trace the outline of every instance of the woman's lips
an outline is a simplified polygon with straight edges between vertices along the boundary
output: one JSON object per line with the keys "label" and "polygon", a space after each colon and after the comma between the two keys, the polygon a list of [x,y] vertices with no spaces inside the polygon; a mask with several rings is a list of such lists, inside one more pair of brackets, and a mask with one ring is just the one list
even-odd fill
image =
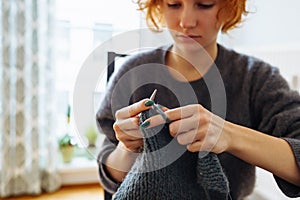
{"label": "woman's lips", "polygon": [[177,35],[177,37],[179,40],[186,41],[196,41],[194,40],[198,39],[202,37],[198,35],[185,35],[179,34],[181,35]]}

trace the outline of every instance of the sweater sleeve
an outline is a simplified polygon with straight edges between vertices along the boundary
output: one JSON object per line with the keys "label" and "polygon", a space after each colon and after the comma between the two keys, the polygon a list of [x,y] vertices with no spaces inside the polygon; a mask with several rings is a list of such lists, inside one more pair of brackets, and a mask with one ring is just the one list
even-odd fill
{"label": "sweater sleeve", "polygon": [[104,140],[101,146],[98,156],[97,163],[98,161],[99,173],[100,183],[105,190],[111,193],[115,192],[119,186],[119,184],[110,177],[106,170],[105,164],[104,164],[108,155],[115,149],[118,142],[115,136],[115,134],[112,127],[113,127],[114,119],[113,114],[111,110],[109,101],[110,97],[110,96],[109,92],[107,92],[101,104],[100,108],[97,113],[96,117],[98,129],[100,130],[100,133],[104,134]]}
{"label": "sweater sleeve", "polygon": [[109,154],[117,147],[118,141],[116,138],[115,133],[113,129],[113,125],[115,121],[114,115],[117,110],[125,106],[121,99],[124,99],[123,94],[126,91],[125,88],[123,93],[122,89],[118,83],[118,81],[123,74],[122,69],[117,72],[113,73],[112,77],[111,77],[107,87],[106,91],[96,115],[96,122],[99,132],[104,135],[104,140],[99,151],[97,160],[99,169],[99,173],[100,183],[105,190],[111,193],[115,193],[118,187],[119,187],[119,183],[114,180],[109,174],[106,170],[105,164],[104,164]]}
{"label": "sweater sleeve", "polygon": [[[274,176],[277,183],[279,187],[284,193],[286,195],[289,197],[300,197],[300,187],[298,187],[276,176]],[[300,147],[299,140],[288,138],[284,138],[290,145],[292,149],[299,167],[300,167],[300,162],[299,158],[300,152]]]}
{"label": "sweater sleeve", "polygon": [[113,179],[111,177],[106,171],[105,166],[105,161],[108,155],[115,149],[115,145],[109,141],[110,140],[106,137],[103,142],[102,147],[98,156],[98,160],[100,183],[105,190],[112,194],[115,193],[120,184]]}
{"label": "sweater sleeve", "polygon": [[[252,118],[255,122],[258,130],[262,132],[267,133],[274,136],[283,138],[290,144],[299,168],[300,168],[300,98],[299,93],[290,89],[287,83],[276,68],[268,67],[263,67],[255,71],[253,78],[252,96],[253,108]],[[293,197],[300,197],[300,187],[292,184],[278,177],[274,176],[279,187],[286,196]]]}

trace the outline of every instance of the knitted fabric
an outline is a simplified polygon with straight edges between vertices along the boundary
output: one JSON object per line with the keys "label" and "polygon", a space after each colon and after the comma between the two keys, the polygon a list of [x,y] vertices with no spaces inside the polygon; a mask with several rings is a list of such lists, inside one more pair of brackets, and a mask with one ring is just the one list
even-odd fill
{"label": "knitted fabric", "polygon": [[[169,163],[169,154],[173,152],[164,151],[164,147],[170,143],[174,138],[169,135],[168,123],[160,127],[156,127],[143,130],[144,142],[144,151],[139,155],[131,169],[114,195],[114,200],[153,200],[157,199],[162,200],[193,200],[197,199],[206,200],[226,200],[229,194],[229,190],[228,181],[222,170],[220,163],[216,155],[212,153],[208,153],[205,157],[199,157],[197,153],[192,153],[185,151],[178,159],[173,162]],[[141,123],[150,116],[157,114],[153,109],[141,113],[140,122]],[[182,148],[182,145],[177,144],[178,148]]]}

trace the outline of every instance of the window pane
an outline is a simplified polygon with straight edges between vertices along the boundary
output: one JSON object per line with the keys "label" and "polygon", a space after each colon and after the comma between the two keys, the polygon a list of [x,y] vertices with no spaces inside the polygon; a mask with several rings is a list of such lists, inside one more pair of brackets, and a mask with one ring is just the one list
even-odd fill
{"label": "window pane", "polygon": [[[60,110],[57,118],[59,127],[57,133],[58,137],[65,133],[66,121],[66,112],[68,104],[72,104],[71,98],[72,92],[78,72],[85,60],[93,50],[116,34],[125,31],[139,28],[140,24],[140,14],[136,9],[138,6],[131,1],[109,0],[111,1],[97,0],[62,0],[60,1],[56,1],[55,10],[55,61],[54,61],[56,68],[56,86],[58,91],[57,106]],[[87,128],[90,128],[90,124],[94,122],[85,122]],[[70,130],[74,130],[72,127]]]}

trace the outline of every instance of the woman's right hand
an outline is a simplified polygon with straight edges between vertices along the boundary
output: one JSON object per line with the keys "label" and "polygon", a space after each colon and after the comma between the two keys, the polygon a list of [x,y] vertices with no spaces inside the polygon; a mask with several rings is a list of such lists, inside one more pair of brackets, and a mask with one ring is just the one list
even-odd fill
{"label": "woman's right hand", "polygon": [[116,120],[113,126],[114,132],[115,130],[116,137],[119,141],[119,146],[123,147],[127,150],[133,152],[139,152],[139,150],[143,147],[143,143],[142,134],[139,124],[139,114],[143,111],[150,109],[151,107],[154,103],[152,100],[148,99],[144,99],[140,101],[128,106],[121,109],[116,112],[115,116]]}

